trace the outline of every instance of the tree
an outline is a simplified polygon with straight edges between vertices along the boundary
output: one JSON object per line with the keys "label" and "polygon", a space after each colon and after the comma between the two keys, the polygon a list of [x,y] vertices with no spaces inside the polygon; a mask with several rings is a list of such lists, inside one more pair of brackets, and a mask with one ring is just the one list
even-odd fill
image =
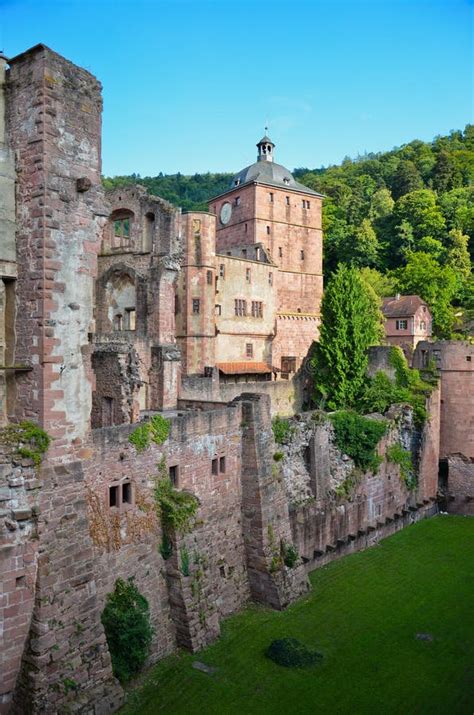
{"label": "tree", "polygon": [[419,240],[425,236],[430,236],[437,239],[443,238],[446,228],[446,224],[443,216],[437,204],[437,198],[436,193],[430,190],[422,189],[423,190],[414,191],[403,196],[397,201],[394,210],[394,217],[399,226],[404,219],[410,224],[413,230],[415,241]]}
{"label": "tree", "polygon": [[340,257],[347,262],[359,267],[366,266],[373,266],[377,262],[379,246],[376,234],[369,219],[365,218],[362,222],[360,226],[356,228],[354,232],[346,236]]}
{"label": "tree", "polygon": [[468,247],[469,239],[468,235],[463,235],[461,230],[453,229],[449,232],[450,244],[446,265],[451,267],[456,275],[458,283],[458,298],[463,292],[464,287],[471,275],[471,264],[469,251]]}
{"label": "tree", "polygon": [[332,409],[354,406],[365,383],[368,360],[367,350],[369,346],[379,344],[383,335],[382,318],[375,293],[361,278],[358,269],[340,264],[336,272],[328,284],[322,302],[321,315],[322,323],[319,343],[312,363],[315,370],[315,399],[327,399],[327,405]]}
{"label": "tree", "polygon": [[416,166],[412,161],[402,160],[399,164],[392,180],[392,193],[394,198],[397,199],[406,194],[423,188],[423,182]]}
{"label": "tree", "polygon": [[372,219],[377,219],[384,218],[392,213],[394,205],[394,201],[388,188],[379,188],[373,195],[371,201],[369,214]]}
{"label": "tree", "polygon": [[438,155],[432,173],[433,186],[438,193],[444,193],[460,185],[461,181],[461,175],[457,168],[456,163],[452,155],[445,150],[441,150]]}
{"label": "tree", "polygon": [[376,294],[380,299],[386,297],[392,296],[396,293],[395,286],[395,280],[391,274],[386,273],[384,274],[373,268],[365,267],[360,270],[360,275],[363,281],[373,289]]}
{"label": "tree", "polygon": [[454,323],[454,312],[451,303],[456,293],[458,285],[455,271],[449,266],[442,266],[429,254],[422,252],[409,252],[407,256],[407,263],[405,267],[395,271],[399,293],[419,295],[430,307],[433,317],[433,333],[439,338],[450,338]]}

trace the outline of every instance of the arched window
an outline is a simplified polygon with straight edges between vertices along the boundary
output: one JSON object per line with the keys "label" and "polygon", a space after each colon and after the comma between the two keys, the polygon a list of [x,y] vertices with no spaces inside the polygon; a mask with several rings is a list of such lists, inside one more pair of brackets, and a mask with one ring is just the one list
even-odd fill
{"label": "arched window", "polygon": [[110,219],[110,224],[111,248],[132,248],[133,226],[134,215],[132,211],[125,209],[118,209],[111,214]]}

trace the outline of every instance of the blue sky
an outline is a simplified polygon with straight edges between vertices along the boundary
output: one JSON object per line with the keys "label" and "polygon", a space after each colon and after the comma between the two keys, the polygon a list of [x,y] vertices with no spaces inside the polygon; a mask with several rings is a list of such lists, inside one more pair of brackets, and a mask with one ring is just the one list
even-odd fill
{"label": "blue sky", "polygon": [[291,168],[301,166],[314,167],[340,162],[345,155],[388,149],[416,138],[427,140],[472,122],[473,95],[472,78],[473,0],[72,0],[0,0],[0,44],[9,57],[41,42],[97,75],[104,87],[103,172],[107,175],[138,173],[145,175],[237,170],[254,161],[257,143],[267,121],[278,161]]}

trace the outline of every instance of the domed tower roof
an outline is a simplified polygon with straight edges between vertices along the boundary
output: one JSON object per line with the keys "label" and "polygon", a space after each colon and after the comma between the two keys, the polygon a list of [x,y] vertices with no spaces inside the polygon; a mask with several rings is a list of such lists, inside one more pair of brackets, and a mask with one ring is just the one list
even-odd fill
{"label": "domed tower roof", "polygon": [[257,143],[258,152],[257,161],[243,169],[234,176],[231,183],[230,188],[234,189],[238,186],[250,183],[260,183],[272,186],[291,189],[313,195],[318,196],[322,195],[303,185],[296,181],[291,173],[288,169],[274,161],[274,151],[275,145],[266,133],[263,138]]}

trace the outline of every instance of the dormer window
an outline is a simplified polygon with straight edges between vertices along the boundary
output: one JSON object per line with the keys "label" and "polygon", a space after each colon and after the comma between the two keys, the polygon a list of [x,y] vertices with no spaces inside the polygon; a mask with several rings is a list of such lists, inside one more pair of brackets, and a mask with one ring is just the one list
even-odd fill
{"label": "dormer window", "polygon": [[289,185],[290,181],[291,180],[287,177],[285,177],[283,178],[283,182],[285,185]]}
{"label": "dormer window", "polygon": [[241,182],[240,179],[236,179],[234,182],[235,187],[236,186],[239,186]]}

